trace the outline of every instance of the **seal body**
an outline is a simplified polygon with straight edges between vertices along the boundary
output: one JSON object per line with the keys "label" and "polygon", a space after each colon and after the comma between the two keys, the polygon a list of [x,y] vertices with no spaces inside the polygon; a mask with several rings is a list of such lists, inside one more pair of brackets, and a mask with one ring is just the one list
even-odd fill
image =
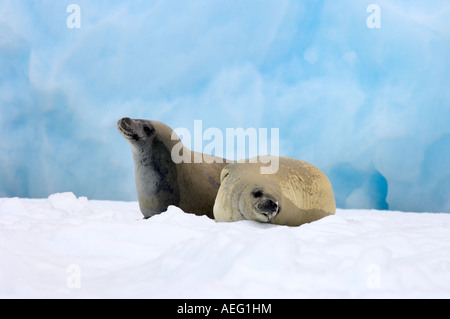
{"label": "seal body", "polygon": [[[314,221],[335,213],[335,200],[331,185],[325,174],[312,164],[296,159],[281,157],[276,157],[279,162],[278,170],[272,174],[262,174],[261,169],[267,161],[267,155],[265,161],[261,161],[261,157],[249,160],[244,163],[233,163],[226,166],[221,173],[221,185],[214,204],[214,216],[217,222],[236,221],[245,219],[281,225],[296,226]],[[275,157],[268,157],[274,161]]]}
{"label": "seal body", "polygon": [[[140,209],[143,215],[147,218],[166,211],[169,205],[179,206],[183,211],[213,218],[213,206],[220,183],[220,173],[223,167],[227,165],[224,159],[206,154],[194,152],[183,146],[179,138],[170,127],[158,121],[123,118],[116,123],[118,130],[128,143],[132,150],[135,168],[135,177],[136,187]],[[176,154],[172,151],[176,148]],[[179,161],[180,157],[185,161]],[[200,162],[195,160],[201,158]],[[175,159],[173,155],[177,155]]]}

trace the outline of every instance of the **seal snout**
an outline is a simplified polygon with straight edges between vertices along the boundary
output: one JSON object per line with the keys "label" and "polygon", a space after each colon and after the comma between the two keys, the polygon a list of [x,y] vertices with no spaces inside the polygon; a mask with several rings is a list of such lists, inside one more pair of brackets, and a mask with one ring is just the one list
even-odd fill
{"label": "seal snout", "polygon": [[261,213],[269,217],[269,218],[272,217],[278,213],[279,209],[279,207],[278,202],[276,202],[270,199],[267,199],[262,202],[258,203],[257,207]]}
{"label": "seal snout", "polygon": [[118,120],[117,123],[117,127],[119,130],[125,127],[125,119],[129,119],[127,118],[122,118]]}
{"label": "seal snout", "polygon": [[254,205],[254,207],[258,213],[265,216],[269,221],[275,217],[280,211],[280,207],[278,202],[271,194],[265,193],[262,189],[258,188],[253,190],[250,194],[258,201]]}
{"label": "seal snout", "polygon": [[130,130],[132,125],[132,119],[128,118],[129,117],[124,117],[117,122],[117,126],[119,129],[123,129]]}
{"label": "seal snout", "polygon": [[140,138],[133,127],[133,120],[127,117],[124,117],[117,122],[117,127],[119,131],[125,138],[129,139],[133,139],[137,141]]}

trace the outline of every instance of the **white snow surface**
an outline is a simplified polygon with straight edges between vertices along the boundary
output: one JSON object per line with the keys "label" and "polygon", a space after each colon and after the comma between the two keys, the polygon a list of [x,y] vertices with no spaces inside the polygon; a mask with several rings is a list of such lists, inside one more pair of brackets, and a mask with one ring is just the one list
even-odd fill
{"label": "white snow surface", "polygon": [[269,298],[450,298],[450,214],[357,210],[337,210],[336,214],[299,227],[278,226],[249,221],[218,223],[206,217],[187,214],[172,205],[166,212],[146,220],[142,218],[137,202],[95,201],[69,193],[59,193],[43,199],[0,198],[0,297],[7,298]]}

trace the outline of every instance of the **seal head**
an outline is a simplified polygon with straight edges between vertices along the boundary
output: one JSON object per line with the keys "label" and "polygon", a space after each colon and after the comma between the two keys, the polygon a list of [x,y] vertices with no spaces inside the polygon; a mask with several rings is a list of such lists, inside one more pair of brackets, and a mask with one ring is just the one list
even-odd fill
{"label": "seal head", "polygon": [[155,129],[151,122],[147,120],[133,120],[126,117],[118,121],[117,127],[122,136],[126,139],[129,144],[134,146],[139,142],[144,142],[155,135]]}
{"label": "seal head", "polygon": [[236,174],[235,170],[238,168],[240,164],[231,164],[224,168],[221,173],[221,184],[214,208],[215,217],[217,221],[224,221],[241,220],[246,219],[269,223],[282,211],[282,202],[283,200],[279,186],[263,176],[258,174]]}
{"label": "seal head", "polygon": [[[238,205],[236,208],[243,218],[249,220],[254,220],[262,222],[271,222],[281,211],[281,205],[282,199],[281,192],[278,186],[268,180],[263,180],[263,178],[256,179],[254,175],[249,178],[244,178],[239,181],[244,186],[238,196]],[[223,181],[223,183],[232,182],[230,178],[230,181]]]}

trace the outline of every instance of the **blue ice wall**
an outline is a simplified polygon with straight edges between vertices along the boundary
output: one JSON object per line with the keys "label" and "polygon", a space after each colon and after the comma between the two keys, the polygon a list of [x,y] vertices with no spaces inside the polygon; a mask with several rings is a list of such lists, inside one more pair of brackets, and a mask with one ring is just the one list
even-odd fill
{"label": "blue ice wall", "polygon": [[[78,195],[96,199],[136,200],[131,150],[115,129],[117,119],[124,116],[161,120],[173,127],[193,128],[194,119],[202,119],[204,128],[280,128],[280,154],[312,162],[328,174],[335,190],[338,207],[387,209],[411,211],[450,211],[450,4],[446,1],[379,1],[381,28],[369,28],[367,7],[375,1],[284,1],[280,0],[250,1],[209,0],[119,1],[0,0],[0,196],[45,197],[54,192],[72,191]],[[66,11],[70,3],[79,4],[81,28],[68,28],[67,20],[71,13]]]}

